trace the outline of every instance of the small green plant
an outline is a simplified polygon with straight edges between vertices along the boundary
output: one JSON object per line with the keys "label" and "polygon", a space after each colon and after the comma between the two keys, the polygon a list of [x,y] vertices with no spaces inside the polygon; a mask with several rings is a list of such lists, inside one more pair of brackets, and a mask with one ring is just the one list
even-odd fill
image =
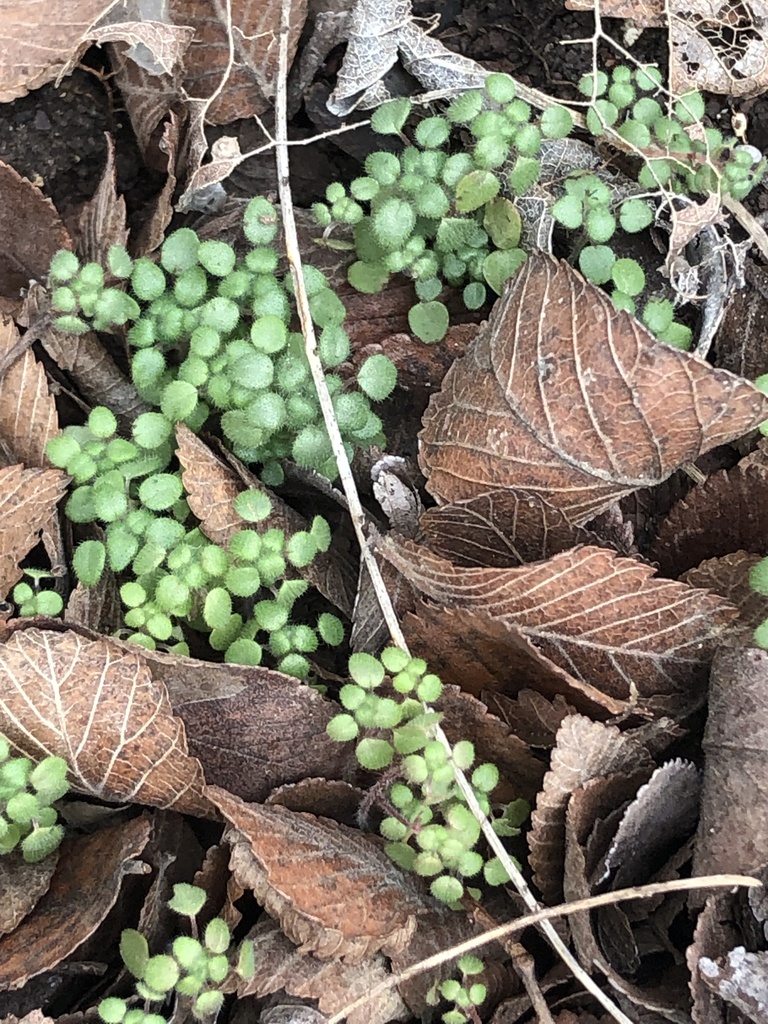
{"label": "small green plant", "polygon": [[[542,146],[571,134],[574,119],[567,108],[555,105],[536,117],[529,105],[517,97],[513,80],[502,74],[490,74],[481,90],[466,92],[449,104],[443,117],[427,117],[416,126],[411,143],[403,133],[411,108],[408,100],[397,99],[377,109],[372,117],[373,130],[402,137],[408,145],[399,156],[386,152],[372,153],[365,162],[366,175],[352,181],[348,190],[337,182],[328,187],[325,203],[315,204],[314,214],[327,239],[337,224],[351,226],[358,260],[349,268],[349,283],[362,292],[380,292],[392,273],[403,272],[413,279],[418,302],[409,311],[409,325],[416,336],[427,343],[442,339],[449,325],[448,308],[438,299],[445,285],[461,288],[467,309],[481,308],[491,291],[499,295],[506,280],[515,274],[527,256],[521,245],[522,223],[515,202],[534,188],[540,178]],[[584,76],[579,89],[593,101],[586,119],[592,134],[614,139],[641,159],[636,196],[617,195],[597,172],[572,171],[561,183],[551,183],[563,193],[552,205],[552,216],[569,235],[574,255],[583,274],[594,283],[611,287],[614,304],[633,313],[645,285],[645,274],[635,259],[618,258],[609,244],[618,227],[631,234],[651,225],[655,209],[648,200],[715,191],[742,199],[762,177],[765,161],[756,162],[753,151],[700,124],[704,111],[701,94],[690,92],[665,108],[654,96],[662,86],[658,69],[616,66],[610,75]],[[691,331],[674,320],[671,302],[645,302],[640,317],[659,339],[682,348],[690,347]],[[453,129],[468,131],[473,143],[463,151],[451,152]]]}
{"label": "small green plant", "polygon": [[12,592],[12,598],[18,608],[18,614],[22,617],[40,616],[53,617],[60,615],[64,606],[63,598],[55,590],[42,588],[42,583],[53,578],[52,573],[44,570],[24,569],[24,575],[28,577],[30,582],[22,581],[15,586]]}
{"label": "small green plant", "polygon": [[[215,1018],[225,1001],[221,986],[232,970],[243,979],[250,979],[255,972],[253,944],[249,939],[242,942],[236,951],[232,951],[232,935],[226,923],[219,917],[212,918],[205,927],[200,938],[197,917],[208,898],[204,889],[185,883],[174,884],[174,895],[168,903],[169,908],[189,920],[190,934],[177,936],[173,941],[169,952],[151,955],[146,938],[133,928],[122,931],[120,950],[124,964],[135,979],[135,996],[131,1001],[111,996],[103,1000],[97,1009],[103,1024],[167,1024],[162,1014],[147,1012],[146,1005],[152,1003],[164,1003],[173,994],[187,1005],[196,1020],[204,1021]],[[145,1007],[133,1007],[128,1004],[140,999]]]}
{"label": "small green plant", "polygon": [[[356,758],[362,767],[372,771],[395,770],[398,778],[391,784],[384,804],[388,812],[379,829],[388,842],[387,853],[397,864],[431,880],[432,895],[450,904],[457,904],[464,894],[464,879],[483,874],[488,884],[501,884],[509,879],[495,857],[487,862],[475,848],[480,838],[480,827],[456,782],[455,768],[471,773],[470,781],[482,811],[488,815],[491,810],[490,795],[499,782],[498,769],[491,763],[476,764],[473,743],[461,740],[448,752],[435,733],[442,716],[431,706],[443,692],[440,677],[428,672],[425,662],[391,646],[378,658],[363,653],[353,654],[348,662],[351,682],[341,687],[339,698],[346,712],[336,715],[327,726],[328,734],[337,741],[356,740]],[[500,834],[515,834],[509,817],[501,819]],[[390,674],[389,694],[383,695],[377,692]]]}
{"label": "small green plant", "polygon": [[10,757],[11,748],[7,739],[0,735],[0,854],[7,854],[19,848],[25,861],[36,864],[58,848],[64,836],[64,829],[58,822],[57,810],[53,805],[69,791],[66,762],[61,757],[49,756],[35,765],[26,757]]}
{"label": "small green plant", "polygon": [[486,1000],[487,988],[483,983],[473,982],[472,978],[483,972],[485,965],[481,959],[468,955],[460,957],[457,964],[462,980],[450,979],[434,985],[427,995],[427,1004],[435,1006],[443,999],[454,1003],[453,1008],[442,1015],[443,1024],[462,1024],[469,1019],[468,1014],[473,1013],[472,1020],[478,1020],[477,1009]]}

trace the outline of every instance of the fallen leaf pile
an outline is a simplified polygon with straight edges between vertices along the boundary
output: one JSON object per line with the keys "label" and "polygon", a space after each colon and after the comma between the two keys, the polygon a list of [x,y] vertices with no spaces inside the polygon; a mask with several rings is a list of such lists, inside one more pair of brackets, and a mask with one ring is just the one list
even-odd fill
{"label": "fallen leaf pile", "polygon": [[[39,185],[0,162],[0,730],[18,756],[65,758],[73,791],[59,806],[68,831],[59,852],[37,865],[0,855],[0,1024],[96,1018],[100,999],[130,992],[117,947],[122,928],[141,929],[153,954],[165,951],[181,926],[166,904],[177,881],[203,886],[209,894],[200,924],[218,914],[255,945],[256,971],[249,981],[229,975],[221,1021],[324,1021],[367,996],[346,1018],[352,1024],[428,1019],[436,984],[456,975],[452,960],[392,982],[415,963],[524,914],[524,902],[509,884],[452,910],[430,897],[428,884],[391,862],[377,831],[395,775],[362,771],[352,748],[327,736],[352,648],[378,650],[388,637],[340,493],[293,466],[284,486],[270,490],[211,435],[176,426],[176,452],[191,513],[204,536],[223,547],[243,525],[232,500],[247,488],[268,493],[273,512],[258,529],[304,530],[319,510],[334,526],[331,547],[297,574],[344,620],[350,642],[339,656],[317,651],[312,687],[267,667],[228,665],[142,649],[121,639],[120,577],[108,571],[95,588],[73,584],[72,546],[99,533],[69,523],[61,508],[70,480],[46,461],[45,443],[97,403],[112,407],[125,437],[145,405],[126,376],[122,337],[62,335],[52,326],[44,277],[52,254],[61,246],[97,260],[116,242],[151,257],[176,209],[203,208],[242,157],[235,135],[223,134],[209,148],[205,128],[268,115],[277,89],[279,2],[174,0],[153,5],[85,0],[72,4],[0,3],[0,103],[12,103],[71,69],[93,42],[106,48],[116,72],[112,87],[133,127],[142,161],[160,177],[157,193],[137,213],[120,193],[120,146],[111,136],[94,197],[75,210],[58,210]],[[428,349],[405,332],[410,289],[402,282],[382,295],[350,297],[351,364],[382,350],[399,365],[401,387],[383,411],[393,455],[410,475],[412,521],[384,530],[367,472],[382,453],[368,453],[353,466],[370,514],[368,536],[410,647],[445,683],[436,708],[449,741],[471,740],[478,758],[500,768],[492,811],[528,805],[521,835],[504,840],[543,905],[708,873],[736,871],[767,878],[768,655],[750,645],[754,628],[768,616],[768,602],[748,586],[749,571],[768,551],[768,456],[754,431],[768,416],[768,398],[748,380],[662,343],[562,260],[533,253],[482,324],[460,323],[442,345]],[[768,906],[761,889],[660,894],[575,913],[556,926],[584,968],[631,1021],[715,1024],[764,1020],[768,986]],[[298,49],[308,16],[336,15],[349,51],[331,103],[348,113],[398,59],[427,84],[448,51],[413,19],[404,0],[395,26],[368,5],[322,12],[294,0],[288,24],[289,60],[299,51],[295,79],[309,90],[320,43]],[[595,1024],[598,1007],[531,928],[482,949],[487,996],[476,1021],[522,1024],[548,1004],[557,1024]],[[66,605],[61,619],[18,618],[11,592],[26,570],[48,569]],[[724,72],[753,79],[735,95],[765,89],[759,24]],[[669,8],[677,73],[715,42]],[[307,259],[321,259],[332,280],[344,275],[348,252],[323,247],[302,221]],[[198,228],[206,237],[228,237],[242,212],[234,203]],[[602,11],[651,26],[664,12],[621,2]],[[464,81],[477,65],[457,55],[443,67]],[[174,1024],[193,1019],[180,1003]]]}

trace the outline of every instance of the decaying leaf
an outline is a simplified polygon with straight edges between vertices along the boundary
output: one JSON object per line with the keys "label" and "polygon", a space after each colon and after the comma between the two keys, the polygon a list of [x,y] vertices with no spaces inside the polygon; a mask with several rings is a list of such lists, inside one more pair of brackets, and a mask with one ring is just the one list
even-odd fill
{"label": "decaying leaf", "polygon": [[765,29],[768,7],[764,0],[670,0],[668,8],[670,41],[670,90],[677,96],[692,89],[724,94],[734,97],[751,97],[759,95],[768,89],[768,36]]}
{"label": "decaying leaf", "polygon": [[377,548],[420,592],[435,601],[459,609],[484,612],[510,626],[532,641],[546,657],[576,678],[624,701],[633,693],[642,699],[655,695],[680,695],[694,704],[703,701],[708,669],[718,637],[735,617],[737,612],[716,595],[655,577],[653,568],[605,549],[585,546],[561,553],[546,561],[513,569],[459,569],[408,541],[383,538]]}
{"label": "decaying leaf", "polygon": [[117,193],[117,179],[115,163],[115,145],[111,136],[107,134],[107,160],[97,190],[91,199],[80,210],[77,221],[77,236],[75,240],[76,251],[82,262],[98,262],[103,266],[107,266],[107,257],[110,247],[114,245],[126,246],[129,234],[129,230],[127,226],[125,198]]}
{"label": "decaying leaf", "polygon": [[698,969],[704,983],[724,999],[725,1003],[744,1014],[752,1021],[759,1021],[764,1014],[768,1001],[768,952],[749,953],[741,947],[737,947],[729,952],[723,964],[705,957],[699,958]]}
{"label": "decaying leaf", "polygon": [[680,576],[681,581],[700,589],[707,589],[721,596],[739,610],[739,619],[723,642],[724,647],[752,646],[753,631],[768,617],[768,599],[765,595],[759,594],[749,585],[750,570],[761,560],[761,556],[744,551],[736,551],[731,554],[705,561]]}
{"label": "decaying leaf", "polygon": [[[57,413],[54,400],[49,391],[45,370],[28,348],[6,371],[0,378],[0,436],[17,461],[25,463],[28,468],[49,466],[45,455],[45,445],[59,430]],[[13,351],[19,342],[19,333],[12,321],[0,318],[0,359]]]}
{"label": "decaying leaf", "polygon": [[19,563],[38,541],[38,533],[49,521],[53,515],[57,503],[65,492],[68,478],[60,469],[25,469],[19,465],[0,468],[0,599],[4,598],[11,588],[22,576]]}
{"label": "decaying leaf", "polygon": [[190,754],[199,758],[208,781],[247,801],[263,801],[275,787],[316,775],[338,780],[353,767],[350,746],[335,742],[328,737],[325,727],[339,708],[315,690],[281,673],[258,667],[249,670],[247,684],[237,695],[177,704],[174,709],[186,726]]}
{"label": "decaying leaf", "polygon": [[749,874],[766,862],[765,852],[768,841],[768,807],[765,796],[768,786],[765,751],[768,746],[768,652],[752,648],[737,650],[724,649],[718,650],[713,662],[709,699],[709,713],[703,741],[706,756],[702,792],[701,814],[694,858],[694,874],[709,874],[721,871],[735,871]]}
{"label": "decaying leaf", "polygon": [[218,787],[208,787],[207,793],[233,827],[227,834],[232,850],[230,866],[239,884],[250,890],[302,952],[311,952],[321,959],[342,957],[349,963],[360,963],[380,951],[391,954],[407,944],[416,926],[416,916],[432,904],[410,877],[395,866],[375,839],[336,822],[281,807],[247,804]]}
{"label": "decaying leaf", "polygon": [[141,655],[124,651],[106,639],[90,641],[70,631],[63,633],[32,628],[15,632],[0,649],[0,731],[17,751],[36,760],[49,755],[61,756],[67,761],[72,789],[112,802],[130,801],[210,817],[214,811],[202,792],[204,781],[200,764],[187,754],[184,724],[173,714],[165,687],[153,680]]}
{"label": "decaying leaf", "polygon": [[768,398],[746,381],[654,339],[636,319],[614,308],[609,298],[562,261],[541,253],[531,256],[497,303],[487,325],[446,375],[441,392],[433,397],[424,418],[419,457],[430,491],[440,503],[460,501],[499,487],[536,493],[576,524],[584,523],[622,496],[640,488],[654,486],[710,448],[741,436],[768,416]]}
{"label": "decaying leaf", "polygon": [[[238,997],[252,995],[264,996],[284,989],[288,994],[317,1001],[319,1010],[328,1015],[335,1014],[390,976],[385,959],[380,954],[358,965],[338,960],[322,960],[299,953],[296,947],[288,940],[274,921],[266,920],[259,923],[248,935],[254,943],[256,971],[252,980],[238,984]],[[349,1024],[384,1024],[388,1021],[408,1018],[409,1012],[396,989],[390,989],[376,1000],[372,1000],[346,1018]]]}
{"label": "decaying leaf", "polygon": [[628,776],[645,773],[648,778],[653,770],[653,763],[645,748],[629,733],[621,733],[616,727],[590,721],[580,714],[565,718],[558,733],[549,771],[545,777],[543,787],[532,815],[532,830],[529,836],[530,864],[534,871],[535,881],[547,903],[555,902],[562,897],[562,871],[565,849],[565,816],[570,794],[591,779],[622,773]]}
{"label": "decaying leaf", "polygon": [[137,861],[149,838],[151,823],[146,815],[102,829],[96,833],[65,839],[60,849],[58,864],[49,889],[15,930],[0,939],[0,989],[6,991],[22,987],[28,979],[55,967],[88,939],[104,919],[117,900],[125,874],[142,872],[144,865]]}
{"label": "decaying leaf", "polygon": [[59,850],[36,863],[30,863],[24,860],[20,851],[16,850],[11,853],[0,857],[0,890],[3,894],[3,898],[0,902],[0,936],[11,933],[30,912],[48,889],[58,862]]}

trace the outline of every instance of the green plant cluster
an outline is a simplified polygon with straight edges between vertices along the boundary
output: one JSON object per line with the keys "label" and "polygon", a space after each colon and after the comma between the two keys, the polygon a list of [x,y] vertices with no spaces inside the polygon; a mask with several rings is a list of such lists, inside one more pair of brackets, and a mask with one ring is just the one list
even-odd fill
{"label": "green plant cluster", "polygon": [[12,591],[13,600],[18,607],[18,614],[22,617],[42,616],[51,617],[58,616],[63,611],[64,603],[60,594],[51,589],[41,588],[42,581],[53,579],[53,574],[46,570],[24,569],[24,575],[30,578],[31,583],[24,581],[17,584]]}
{"label": "green plant cluster", "polygon": [[481,973],[485,968],[484,962],[475,956],[465,955],[458,959],[457,966],[462,975],[461,980],[449,979],[441,983],[435,983],[426,996],[428,1005],[436,1006],[442,999],[453,1003],[454,1007],[442,1015],[443,1024],[462,1024],[469,1019],[468,1013],[471,1009],[481,1006],[487,995],[487,986],[480,982],[473,982],[472,978]]}
{"label": "green plant cluster", "polygon": [[[59,313],[56,327],[79,334],[93,327],[103,331],[131,324],[126,336],[134,352],[131,362],[132,379],[140,395],[172,423],[182,421],[198,432],[214,411],[220,418],[222,432],[236,455],[248,462],[261,464],[264,481],[275,484],[282,480],[281,459],[287,458],[335,479],[337,470],[307,359],[302,335],[289,329],[294,312],[291,282],[278,274],[278,257],[274,245],[278,229],[278,213],[269,201],[257,196],[246,207],[243,225],[249,249],[242,259],[226,241],[200,240],[193,230],[183,227],[165,238],[157,264],[148,258],[132,260],[124,248],[115,245],[109,250],[107,272],[98,263],[81,266],[75,254],[62,250],[54,256],[50,269],[53,309]],[[396,370],[388,357],[376,354],[361,364],[355,390],[332,371],[347,359],[351,348],[344,325],[346,310],[321,271],[308,265],[304,270],[312,319],[319,330],[318,349],[341,433],[350,457],[355,447],[383,443],[382,424],[369,403],[387,398],[395,386]]]}
{"label": "green plant cluster", "polygon": [[[436,342],[446,335],[449,312],[439,298],[445,285],[462,288],[466,308],[481,308],[491,291],[500,295],[504,282],[515,274],[527,256],[520,246],[522,223],[513,199],[531,191],[541,176],[541,143],[570,135],[574,121],[566,107],[554,106],[535,117],[530,106],[516,96],[514,81],[506,75],[490,74],[481,90],[468,91],[449,103],[444,116],[426,117],[416,126],[412,143],[403,133],[412,106],[407,99],[394,100],[375,110],[371,124],[378,133],[397,135],[407,143],[402,153],[374,152],[365,160],[365,176],[354,179],[347,190],[338,182],[328,186],[325,203],[314,204],[314,215],[328,237],[336,224],[351,226],[358,260],[348,269],[349,282],[367,294],[383,290],[392,273],[401,272],[413,278],[418,301],[409,312],[410,330],[424,342]],[[572,172],[563,182],[565,194],[554,203],[552,213],[558,223],[574,235],[572,247],[583,275],[597,285],[611,285],[614,304],[633,313],[647,282],[638,261],[617,257],[610,243],[618,227],[632,234],[650,226],[655,212],[648,199],[663,192],[705,193],[714,188],[741,198],[761,179],[766,161],[756,164],[750,147],[739,147],[716,130],[702,128],[699,140],[690,128],[704,116],[703,101],[698,93],[688,93],[665,111],[654,96],[662,83],[658,69],[615,67],[610,78],[600,73],[586,120],[596,136],[614,131],[643,158],[637,181],[650,195],[615,199],[609,186],[595,173]],[[670,301],[645,302],[640,318],[659,339],[682,348],[690,347],[691,329],[676,321]],[[452,153],[452,135],[457,128],[469,133],[471,145]],[[586,75],[579,87],[592,98],[593,79]]]}
{"label": "green plant cluster", "polygon": [[259,665],[266,648],[280,671],[305,679],[311,669],[306,655],[317,649],[320,641],[338,645],[344,636],[341,621],[331,614],[321,613],[315,626],[290,623],[295,602],[309,589],[305,580],[285,578],[291,567],[303,568],[330,545],[331,536],[327,521],[315,516],[310,528],[287,537],[281,529],[258,530],[244,525],[262,523],[272,512],[267,494],[254,488],[237,495],[233,509],[245,522],[226,548],[210,542],[191,518],[179,469],[171,471],[173,424],[163,412],[144,412],[134,422],[130,441],[117,436],[117,421],[110,410],[99,406],[91,412],[85,425],[68,427],[48,444],[47,455],[53,464],[66,470],[76,484],[66,503],[66,515],[75,523],[98,523],[104,527],[105,540],[85,540],[74,550],[73,569],[84,586],[95,586],[106,567],[132,577],[119,588],[131,640],[151,649],[160,641],[177,654],[189,654],[188,629],[206,635],[209,647],[231,663]]}
{"label": "green plant cluster", "polygon": [[766,165],[750,147],[739,146],[737,138],[724,136],[718,128],[704,127],[705,101],[699,91],[690,91],[667,103],[659,97],[664,84],[661,72],[656,67],[640,67],[634,70],[618,64],[609,75],[601,71],[583,76],[579,84],[579,91],[592,102],[586,116],[588,129],[597,137],[615,133],[643,157],[643,164],[638,173],[638,183],[649,189],[660,189],[687,195],[713,192],[730,195],[739,200],[744,199],[761,179]]}
{"label": "green plant cluster", "polygon": [[[442,716],[431,707],[441,694],[442,684],[437,675],[428,672],[426,663],[393,646],[384,650],[379,658],[363,653],[353,654],[349,661],[350,683],[343,685],[338,696],[346,712],[336,715],[327,726],[328,734],[338,742],[356,740],[356,758],[362,767],[376,772],[390,767],[397,756],[400,776],[390,787],[387,799],[388,813],[380,825],[381,834],[388,840],[387,853],[399,866],[430,879],[433,896],[454,905],[464,896],[464,879],[483,874],[489,884],[503,884],[509,878],[497,858],[487,860],[475,849],[480,838],[480,827],[457,784],[455,770],[471,771],[470,782],[483,813],[490,814],[490,795],[499,782],[498,769],[491,763],[475,764],[474,744],[463,740],[454,744],[449,755],[435,733]],[[517,815],[519,827],[529,810],[520,800],[499,821],[499,834],[518,834],[512,819]],[[395,697],[377,694],[388,673]]]}
{"label": "green plant cluster", "polygon": [[36,864],[58,848],[64,836],[64,829],[58,822],[58,813],[53,805],[69,791],[66,762],[60,757],[48,756],[35,765],[26,757],[10,757],[11,749],[7,739],[0,735],[0,854],[7,854],[19,848],[25,861]]}
{"label": "green plant cluster", "polygon": [[[124,964],[135,979],[136,996],[146,1003],[163,1003],[173,994],[188,1003],[195,1020],[213,1019],[221,1009],[225,996],[220,988],[232,969],[243,980],[252,978],[255,970],[253,943],[247,939],[240,944],[235,958],[232,949],[232,935],[225,921],[217,917],[211,919],[204,928],[202,942],[198,936],[197,916],[204,906],[207,896],[204,889],[185,883],[174,884],[174,894],[167,906],[178,914],[189,918],[191,935],[178,935],[173,941],[169,953],[150,955],[147,939],[138,931],[126,928],[121,934],[120,951]],[[109,996],[101,1001],[97,1011],[104,1024],[166,1024],[166,1017],[139,1007],[129,1007],[129,1000]]]}

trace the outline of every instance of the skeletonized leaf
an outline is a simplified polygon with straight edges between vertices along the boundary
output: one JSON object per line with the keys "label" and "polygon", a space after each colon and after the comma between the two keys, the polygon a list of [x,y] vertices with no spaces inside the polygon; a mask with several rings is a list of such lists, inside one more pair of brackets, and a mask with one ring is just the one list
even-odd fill
{"label": "skeletonized leaf", "polygon": [[419,591],[444,605],[482,611],[516,629],[533,642],[545,656],[575,677],[623,700],[635,693],[643,698],[658,694],[682,694],[693,700],[703,700],[709,664],[719,636],[736,615],[735,609],[716,595],[656,577],[652,567],[602,548],[586,546],[558,554],[547,561],[512,569],[459,569],[408,541],[383,538],[378,549]]}
{"label": "skeletonized leaf", "polygon": [[55,511],[55,506],[65,491],[68,478],[60,469],[25,469],[20,465],[0,468],[0,599],[5,597],[9,590],[23,576],[17,565],[37,542],[39,530],[48,523]]}
{"label": "skeletonized leaf", "polygon": [[184,724],[173,714],[165,686],[153,680],[140,654],[125,651],[106,640],[90,641],[70,631],[63,633],[32,628],[15,632],[0,649],[0,729],[15,749],[37,761],[48,755],[62,756],[67,762],[72,789],[112,802],[135,802],[210,817],[213,809],[202,793],[204,782],[200,764],[187,754]]}
{"label": "skeletonized leaf", "polygon": [[88,939],[102,922],[117,900],[125,874],[136,873],[136,858],[141,854],[150,836],[151,822],[145,815],[101,829],[97,833],[65,839],[60,849],[58,864],[49,889],[33,910],[13,932],[0,939],[0,990],[16,989],[25,985],[27,980],[55,967]]}
{"label": "skeletonized leaf", "polygon": [[311,952],[321,959],[341,957],[351,963],[359,963],[381,950],[385,953],[399,951],[409,940],[416,926],[416,916],[431,904],[409,877],[394,865],[376,841],[357,830],[307,813],[293,812],[284,807],[247,804],[218,787],[210,786],[206,791],[233,827],[228,834],[232,852],[230,866],[239,884],[253,891],[256,898],[279,923],[287,936],[305,952]]}
{"label": "skeletonized leaf", "polygon": [[566,264],[544,254],[530,257],[494,308],[491,318],[462,358],[454,364],[424,416],[419,457],[430,491],[441,503],[463,500],[497,487],[535,492],[577,524],[586,522],[623,495],[658,483],[707,450],[744,434],[768,417],[768,398],[747,381],[715,368],[698,358],[657,341],[628,313],[616,310],[607,296]]}

